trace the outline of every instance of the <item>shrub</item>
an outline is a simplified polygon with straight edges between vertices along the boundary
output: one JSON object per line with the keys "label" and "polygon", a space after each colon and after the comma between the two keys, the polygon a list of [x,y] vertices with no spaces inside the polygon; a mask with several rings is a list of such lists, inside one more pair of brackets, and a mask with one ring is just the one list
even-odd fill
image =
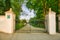
{"label": "shrub", "polygon": [[16,24],[16,30],[18,30],[22,28],[26,25],[26,20],[21,20],[17,23]]}

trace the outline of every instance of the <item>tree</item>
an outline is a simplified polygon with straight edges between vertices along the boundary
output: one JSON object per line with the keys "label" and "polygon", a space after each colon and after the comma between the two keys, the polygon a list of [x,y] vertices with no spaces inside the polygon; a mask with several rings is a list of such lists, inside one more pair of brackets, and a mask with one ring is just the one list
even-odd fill
{"label": "tree", "polygon": [[11,4],[10,0],[6,0],[4,1],[5,3],[5,11],[7,11],[11,8]]}
{"label": "tree", "polygon": [[11,7],[16,15],[16,19],[19,19],[21,8],[21,6],[24,0],[0,0],[0,15],[4,14],[4,12],[10,9]]}
{"label": "tree", "polygon": [[[24,0],[0,0],[0,15],[4,14],[2,15],[6,14],[4,12],[9,10],[11,7],[16,15],[16,27],[17,25],[19,29],[20,23],[21,25],[19,18],[21,10],[21,6]],[[23,24],[22,23],[22,25],[23,25]]]}
{"label": "tree", "polygon": [[53,9],[51,10],[57,13],[58,13],[58,1],[56,0],[46,0],[47,10],[50,8]]}
{"label": "tree", "polygon": [[16,15],[16,22],[19,22],[19,18],[21,10],[21,6],[24,0],[11,0],[10,3],[11,1],[11,6]]}
{"label": "tree", "polygon": [[[28,0],[27,5],[26,5],[29,9],[34,9],[35,13],[36,13],[36,18],[35,18],[36,20],[38,19],[39,21],[40,21],[39,25],[42,24],[41,22],[43,22],[39,20],[45,20],[45,14],[47,14],[47,12],[50,11],[48,9],[51,8],[53,12],[54,11],[54,12],[58,13],[58,1],[57,0]],[[33,25],[33,22],[32,25]],[[33,20],[31,19],[31,20]],[[60,5],[60,4],[59,4]],[[34,19],[34,18],[33,18]],[[43,21],[44,22],[44,21]]]}
{"label": "tree", "polygon": [[34,10],[38,19],[42,18],[43,16],[44,11],[43,13],[44,10],[43,9],[44,5],[43,0],[29,0],[27,3],[27,7],[31,9],[35,9]]}
{"label": "tree", "polygon": [[60,15],[60,0],[58,0],[58,12]]}
{"label": "tree", "polygon": [[40,18],[44,16],[44,13],[45,15],[49,8],[52,8],[52,10],[58,13],[58,1],[56,0],[28,0],[27,5],[28,8],[33,9],[34,9],[35,12],[38,18]]}
{"label": "tree", "polygon": [[4,0],[0,0],[0,15],[4,14],[5,6],[5,1]]}

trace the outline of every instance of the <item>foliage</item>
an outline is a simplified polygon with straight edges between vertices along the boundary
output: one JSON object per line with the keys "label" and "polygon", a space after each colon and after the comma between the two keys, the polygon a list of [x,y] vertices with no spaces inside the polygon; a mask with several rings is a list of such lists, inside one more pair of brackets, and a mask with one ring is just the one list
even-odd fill
{"label": "foliage", "polygon": [[0,9],[1,7],[0,11],[3,11],[1,13],[10,9],[11,8],[13,8],[14,12],[18,15],[19,14],[21,10],[21,6],[23,2],[23,0],[0,0]]}
{"label": "foliage", "polygon": [[26,20],[20,20],[18,24],[16,24],[16,30],[23,28],[26,24]]}
{"label": "foliage", "polygon": [[39,20],[35,18],[31,18],[29,22],[30,24],[31,25],[35,27],[41,28],[45,28],[44,24],[45,26],[44,21],[45,20]]}
{"label": "foliage", "polygon": [[58,12],[58,1],[56,0],[47,0],[46,3],[47,7],[46,5],[47,9],[50,8],[51,8],[53,12],[54,10],[57,14]]}
{"label": "foliage", "polygon": [[23,21],[22,23],[21,20],[19,18],[21,10],[21,6],[24,0],[12,0],[10,1],[11,3],[11,7],[15,13],[16,15],[16,30],[18,30],[18,29],[23,27],[24,25]]}
{"label": "foliage", "polygon": [[0,0],[0,14],[4,14],[2,13],[10,9],[11,7],[15,13],[17,17],[17,19],[19,15],[21,10],[21,7],[23,0]]}
{"label": "foliage", "polygon": [[21,10],[21,6],[24,0],[0,0],[0,15],[2,15],[3,14],[4,16],[4,12],[10,9],[11,7],[16,15],[16,26],[20,26],[24,24],[20,23],[20,22],[19,18]]}
{"label": "foliage", "polygon": [[29,0],[27,3],[27,7],[31,9],[35,9],[34,10],[36,14],[37,18],[39,18],[43,17],[43,0]]}
{"label": "foliage", "polygon": [[34,9],[38,19],[39,18],[40,18],[44,16],[46,14],[44,14],[47,9],[47,12],[49,8],[52,8],[53,11],[58,12],[58,1],[56,0],[29,0],[27,3],[27,7],[31,9]]}
{"label": "foliage", "polygon": [[[36,18],[34,18],[30,20],[30,23],[33,23],[31,25],[36,25],[36,24],[38,25],[37,23],[34,24],[34,22],[36,22],[37,19],[39,21],[39,20],[44,20],[45,19],[45,14],[47,14],[49,8],[51,8],[52,9],[52,11],[55,11],[56,13],[58,13],[58,1],[57,0],[28,0],[27,5],[26,5],[29,9],[34,9],[35,12],[36,14]],[[38,22],[40,24],[43,25],[43,24]],[[32,20],[32,21],[31,20]],[[40,22],[41,22],[41,21]]]}
{"label": "foliage", "polygon": [[8,0],[0,0],[0,15],[4,15],[4,12],[10,8],[10,0],[6,1]]}
{"label": "foliage", "polygon": [[58,12],[60,15],[60,0],[58,0]]}
{"label": "foliage", "polygon": [[21,10],[21,7],[23,0],[11,0],[10,3],[11,1],[11,6],[16,15],[16,22],[19,22],[19,18]]}

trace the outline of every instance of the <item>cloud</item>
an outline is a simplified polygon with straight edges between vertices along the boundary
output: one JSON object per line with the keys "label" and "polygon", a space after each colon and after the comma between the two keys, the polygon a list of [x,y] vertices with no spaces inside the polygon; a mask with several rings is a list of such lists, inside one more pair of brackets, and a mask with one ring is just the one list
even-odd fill
{"label": "cloud", "polygon": [[34,17],[35,16],[34,11],[35,10],[29,10],[24,3],[23,5],[22,3],[22,8],[23,12],[21,12],[20,19],[24,19],[29,20],[29,19]]}

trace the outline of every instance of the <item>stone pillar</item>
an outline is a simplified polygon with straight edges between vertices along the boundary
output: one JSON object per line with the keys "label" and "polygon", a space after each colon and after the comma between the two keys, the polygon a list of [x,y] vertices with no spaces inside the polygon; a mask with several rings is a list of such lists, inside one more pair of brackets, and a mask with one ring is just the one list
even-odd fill
{"label": "stone pillar", "polygon": [[10,9],[10,10],[6,12],[5,13],[7,25],[6,24],[7,30],[6,28],[6,33],[13,33],[15,29],[15,17],[13,12],[11,8]]}
{"label": "stone pillar", "polygon": [[49,8],[49,13],[47,15],[47,23],[48,29],[47,30],[49,34],[56,34],[56,13],[52,11],[51,12],[51,8]]}

